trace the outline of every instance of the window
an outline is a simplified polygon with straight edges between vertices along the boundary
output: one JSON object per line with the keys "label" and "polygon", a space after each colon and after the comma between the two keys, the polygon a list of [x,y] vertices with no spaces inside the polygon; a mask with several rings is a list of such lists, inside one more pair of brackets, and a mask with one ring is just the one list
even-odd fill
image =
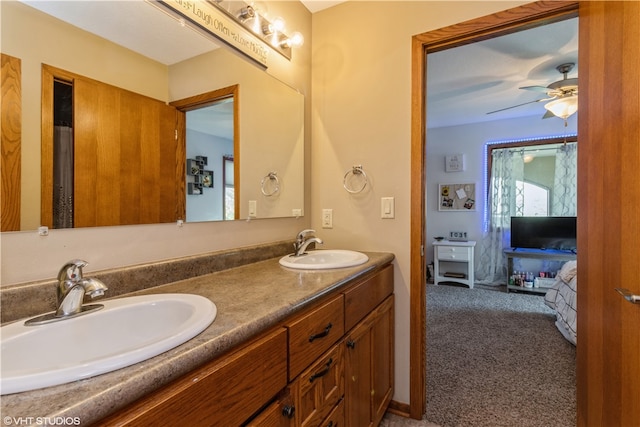
{"label": "window", "polygon": [[511,216],[572,216],[576,215],[577,189],[577,166],[576,162],[577,144],[577,136],[573,136],[565,138],[540,139],[527,141],[488,143],[486,154],[487,171],[486,169],[487,208],[485,214],[485,232],[491,227],[508,228]]}
{"label": "window", "polygon": [[534,183],[520,180],[516,180],[515,184],[516,190],[516,205],[523,205],[523,216],[549,216],[549,196],[550,192],[548,188]]}

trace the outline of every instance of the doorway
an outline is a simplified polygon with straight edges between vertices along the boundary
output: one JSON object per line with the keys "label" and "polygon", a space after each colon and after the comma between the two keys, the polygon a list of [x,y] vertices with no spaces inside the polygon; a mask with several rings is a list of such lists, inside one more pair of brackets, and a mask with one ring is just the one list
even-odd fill
{"label": "doorway", "polygon": [[473,42],[474,41],[511,33],[521,30],[559,21],[577,16],[578,2],[557,3],[535,3],[519,8],[512,9],[479,19],[455,25],[415,36],[412,41],[412,130],[411,205],[412,209],[411,226],[411,313],[410,317],[412,344],[410,351],[410,363],[411,371],[420,375],[411,375],[410,417],[420,419],[425,412],[426,404],[426,368],[426,289],[424,285],[426,280],[424,254],[426,213],[425,197],[427,182],[425,173],[426,153],[426,80],[427,54]]}
{"label": "doorway", "polygon": [[[169,103],[179,111],[177,137],[181,146],[185,148],[188,163],[196,165],[194,170],[187,170],[187,199],[186,217],[188,221],[232,220],[239,218],[240,159],[239,134],[239,84],[226,87]],[[187,144],[188,132],[191,132],[191,144]],[[210,149],[213,157],[202,154]],[[212,146],[212,139],[220,142]],[[191,147],[193,151],[186,151]]]}

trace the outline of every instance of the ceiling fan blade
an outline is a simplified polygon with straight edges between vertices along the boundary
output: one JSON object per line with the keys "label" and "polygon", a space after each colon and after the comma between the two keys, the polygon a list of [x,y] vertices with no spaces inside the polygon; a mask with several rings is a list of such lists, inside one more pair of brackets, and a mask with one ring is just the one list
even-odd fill
{"label": "ceiling fan blade", "polygon": [[519,104],[504,108],[486,113],[487,114],[491,114],[519,107],[525,105],[548,100],[553,98],[546,98],[544,99],[540,99]]}
{"label": "ceiling fan blade", "polygon": [[544,86],[527,86],[523,87],[518,88],[524,90],[528,90],[546,93],[549,91],[549,88]]}

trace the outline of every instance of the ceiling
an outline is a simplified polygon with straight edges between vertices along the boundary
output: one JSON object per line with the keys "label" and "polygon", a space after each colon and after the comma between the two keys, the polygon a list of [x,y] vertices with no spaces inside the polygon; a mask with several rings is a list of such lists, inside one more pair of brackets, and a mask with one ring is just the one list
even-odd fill
{"label": "ceiling", "polygon": [[347,1],[348,0],[300,0],[310,12],[314,13]]}
{"label": "ceiling", "polygon": [[[568,78],[577,77],[577,17],[557,23],[430,54],[428,58],[427,83],[427,123],[430,128],[518,117],[529,117],[540,119],[544,114],[543,101],[492,114],[488,112],[544,98],[544,94],[518,89],[523,86],[547,85],[563,77],[554,67],[570,61],[576,63]],[[170,65],[215,49],[221,46],[215,40],[179,23],[175,18],[145,0],[103,1],[45,1],[23,0],[27,4],[83,29],[119,44],[166,65]],[[312,13],[333,6],[342,1],[304,0],[304,4]]]}
{"label": "ceiling", "polygon": [[562,79],[563,75],[555,68],[562,63],[575,63],[573,70],[568,74],[568,78],[578,77],[578,17],[556,23],[439,52],[429,54],[427,58],[427,124],[430,128],[520,117],[532,117],[540,120],[546,111],[541,101],[491,114],[486,113],[512,106],[546,98],[544,93],[519,89],[524,86],[547,86],[551,83]]}

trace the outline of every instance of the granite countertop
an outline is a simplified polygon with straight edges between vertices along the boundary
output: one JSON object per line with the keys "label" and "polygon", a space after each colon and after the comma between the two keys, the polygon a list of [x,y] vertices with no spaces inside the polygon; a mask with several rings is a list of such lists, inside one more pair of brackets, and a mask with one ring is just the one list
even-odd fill
{"label": "granite countertop", "polygon": [[[105,374],[71,383],[25,392],[1,396],[2,425],[37,425],[60,424],[60,417],[70,417],[66,425],[89,425],[120,409],[183,375],[272,326],[326,294],[337,289],[349,281],[392,261],[394,254],[366,252],[370,261],[357,267],[327,270],[307,271],[287,269],[279,265],[278,258],[257,262],[243,266],[200,276],[128,294],[125,296],[165,293],[190,293],[207,297],[215,303],[218,311],[215,321],[198,336],[175,348],[143,362]],[[52,349],[33,349],[45,353]],[[38,416],[49,420],[37,420]]]}

